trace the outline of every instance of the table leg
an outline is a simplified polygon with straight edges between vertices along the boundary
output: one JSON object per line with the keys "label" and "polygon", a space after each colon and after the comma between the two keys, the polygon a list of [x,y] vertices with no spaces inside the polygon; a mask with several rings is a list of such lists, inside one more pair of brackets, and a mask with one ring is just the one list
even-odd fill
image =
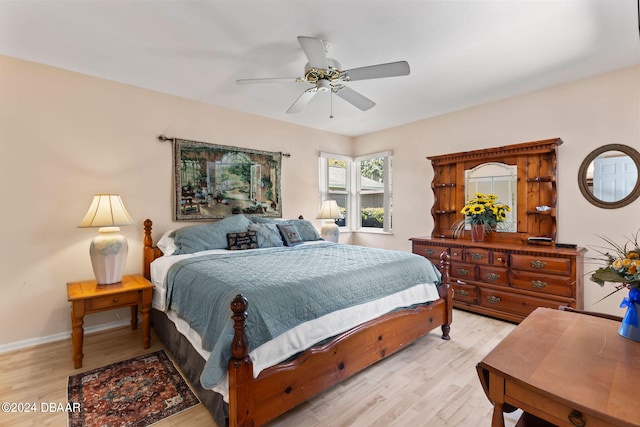
{"label": "table leg", "polygon": [[142,314],[143,341],[143,348],[148,349],[150,346],[150,312],[152,300],[152,289],[142,291],[142,306],[141,310]]}
{"label": "table leg", "polygon": [[131,305],[131,322],[132,330],[136,330],[138,325],[138,307],[137,305],[133,305],[132,307]]}
{"label": "table leg", "polygon": [[499,375],[493,372],[489,372],[489,397],[494,406],[492,418],[492,427],[505,427],[503,411],[504,407],[505,379]]}
{"label": "table leg", "polygon": [[72,304],[72,314],[71,318],[72,324],[72,332],[73,354],[74,368],[78,368],[82,367],[83,353],[83,337],[84,333],[83,328],[84,306],[84,301],[74,301]]}

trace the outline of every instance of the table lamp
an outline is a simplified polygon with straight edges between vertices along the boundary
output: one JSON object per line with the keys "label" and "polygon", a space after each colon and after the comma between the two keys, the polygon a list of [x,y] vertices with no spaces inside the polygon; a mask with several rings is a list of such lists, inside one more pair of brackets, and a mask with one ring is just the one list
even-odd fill
{"label": "table lamp", "polygon": [[85,216],[77,227],[82,228],[99,227],[99,235],[92,240],[90,247],[90,257],[97,284],[101,285],[112,284],[121,282],[128,251],[128,243],[124,236],[119,234],[121,225],[132,225],[133,221],[125,208],[119,195],[109,194],[96,194]]}
{"label": "table lamp", "polygon": [[343,218],[336,201],[334,200],[327,200],[323,202],[320,212],[319,212],[316,219],[325,219],[321,229],[321,237],[325,240],[338,243],[339,237],[339,228],[334,220]]}

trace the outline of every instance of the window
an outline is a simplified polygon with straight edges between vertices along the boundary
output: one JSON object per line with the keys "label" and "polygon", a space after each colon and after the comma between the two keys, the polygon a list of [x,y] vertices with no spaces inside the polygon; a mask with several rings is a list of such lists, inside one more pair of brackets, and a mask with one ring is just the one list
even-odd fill
{"label": "window", "polygon": [[320,170],[321,196],[322,200],[336,200],[345,219],[336,221],[339,226],[347,229],[391,232],[392,217],[391,202],[391,152],[384,152],[353,158],[321,152],[320,163]]}

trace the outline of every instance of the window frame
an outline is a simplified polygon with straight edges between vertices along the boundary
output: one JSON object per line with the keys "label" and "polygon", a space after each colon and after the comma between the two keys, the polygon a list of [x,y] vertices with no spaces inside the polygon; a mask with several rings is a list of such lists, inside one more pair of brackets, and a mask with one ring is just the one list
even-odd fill
{"label": "window frame", "polygon": [[[319,161],[320,181],[320,195],[319,208],[323,201],[330,199],[332,194],[346,196],[346,225],[340,227],[340,231],[370,232],[392,234],[392,151],[383,151],[354,157],[320,151]],[[362,226],[361,203],[361,196],[371,194],[383,194],[384,215],[383,220],[383,228],[373,227],[366,227]],[[361,162],[377,158],[384,158],[384,164],[383,191],[363,191],[361,181]],[[329,190],[329,159],[341,160],[346,162],[346,174],[345,191]]]}

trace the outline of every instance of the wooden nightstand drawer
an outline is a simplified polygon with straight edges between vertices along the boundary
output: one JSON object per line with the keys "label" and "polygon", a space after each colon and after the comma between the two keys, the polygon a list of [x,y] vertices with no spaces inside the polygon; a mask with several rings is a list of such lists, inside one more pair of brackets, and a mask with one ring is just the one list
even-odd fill
{"label": "wooden nightstand drawer", "polygon": [[511,268],[519,270],[536,271],[548,274],[554,274],[571,275],[571,260],[567,258],[554,258],[534,255],[512,254],[511,257]]}
{"label": "wooden nightstand drawer", "polygon": [[124,307],[129,305],[138,303],[138,292],[127,292],[125,293],[121,293],[109,295],[88,299],[86,302],[86,309],[89,311],[95,311],[109,308],[109,309],[113,308]]}

